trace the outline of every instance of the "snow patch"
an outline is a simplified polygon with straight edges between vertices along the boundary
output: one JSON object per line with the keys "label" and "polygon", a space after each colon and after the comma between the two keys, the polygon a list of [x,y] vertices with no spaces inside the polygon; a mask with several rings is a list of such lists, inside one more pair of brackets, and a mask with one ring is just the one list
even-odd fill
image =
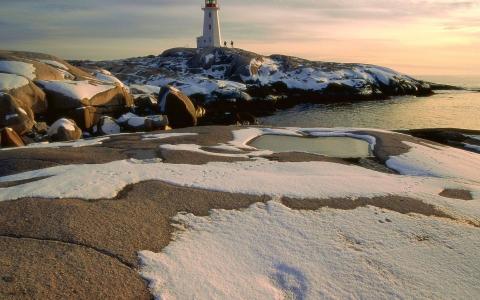
{"label": "snow patch", "polygon": [[438,178],[402,176],[382,173],[356,166],[324,162],[283,163],[265,160],[244,161],[232,163],[212,162],[204,165],[160,164],[145,164],[140,167],[125,160],[102,164],[76,165],[61,166],[27,172],[0,178],[0,182],[13,181],[41,177],[50,177],[41,181],[31,182],[18,187],[0,189],[0,200],[11,200],[27,197],[99,199],[114,197],[127,185],[150,180],[159,180],[182,186],[234,193],[257,195],[269,195],[273,197],[288,197],[300,199],[309,198],[350,198],[396,195],[418,197],[418,195],[438,195],[446,186],[469,190],[478,198],[480,194],[480,187]]}
{"label": "snow patch", "polygon": [[53,60],[38,60],[41,62],[49,65],[58,69],[60,69],[65,71],[69,71],[69,68],[65,65],[57,61]]}
{"label": "snow patch", "polygon": [[68,131],[75,131],[75,123],[68,119],[62,118],[53,123],[48,130],[47,133],[48,136],[52,136],[58,133],[59,128],[63,128]]}
{"label": "snow patch", "polygon": [[407,153],[397,156],[390,157],[386,162],[387,166],[403,175],[424,176],[429,176],[445,178],[456,178],[480,183],[480,156],[470,152],[446,146],[428,146],[410,142],[403,142],[411,148]]}
{"label": "snow patch", "polygon": [[140,251],[141,275],[150,282],[149,288],[156,299],[370,299],[412,299],[475,298],[480,292],[480,277],[471,275],[479,270],[478,249],[480,245],[480,230],[421,216],[410,216],[368,207],[351,210],[338,210],[326,208],[318,211],[294,211],[274,201],[265,204],[255,204],[243,211],[231,210],[212,210],[210,217],[197,217],[191,214],[178,214],[174,219],[175,225],[180,231],[172,242],[160,253]]}
{"label": "snow patch", "polygon": [[196,133],[162,133],[160,134],[147,134],[143,135],[143,140],[160,140],[175,137],[195,136],[199,135]]}
{"label": "snow patch", "polygon": [[40,80],[35,82],[44,87],[44,89],[56,92],[70,98],[79,100],[88,99],[88,100],[99,94],[110,90],[115,88],[115,86],[111,85],[93,84],[86,80],[84,81],[72,81],[68,80],[62,81],[52,81]]}
{"label": "snow patch", "polygon": [[35,73],[36,69],[35,68],[32,64],[23,62],[15,61],[0,61],[0,72],[5,73],[15,74],[21,76],[22,76],[31,80],[34,80],[36,77]]}
{"label": "snow patch", "polygon": [[12,74],[0,73],[0,90],[3,91],[7,91],[19,88],[28,85],[29,82],[25,77],[14,74]]}

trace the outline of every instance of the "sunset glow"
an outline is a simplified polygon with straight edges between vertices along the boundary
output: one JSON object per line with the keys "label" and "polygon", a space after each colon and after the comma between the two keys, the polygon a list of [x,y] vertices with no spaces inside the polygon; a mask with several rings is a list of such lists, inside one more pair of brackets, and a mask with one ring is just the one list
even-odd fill
{"label": "sunset glow", "polygon": [[[282,53],[316,60],[350,62],[362,62],[388,66],[409,74],[446,74],[469,75],[480,74],[480,3],[476,1],[433,0],[387,1],[370,0],[352,1],[316,1],[308,0],[280,1],[276,0],[252,1],[229,0],[220,2],[222,8],[221,17],[224,38],[229,41],[233,39],[238,47],[265,54]],[[0,14],[0,37],[4,48],[19,49],[51,53],[68,58],[84,58],[97,59],[120,58],[150,54],[158,54],[171,47],[186,46],[194,47],[202,20],[197,1],[138,0],[134,3],[125,0],[117,1],[109,0],[100,2],[91,0],[76,3],[69,1],[15,1],[7,0],[2,2]]]}

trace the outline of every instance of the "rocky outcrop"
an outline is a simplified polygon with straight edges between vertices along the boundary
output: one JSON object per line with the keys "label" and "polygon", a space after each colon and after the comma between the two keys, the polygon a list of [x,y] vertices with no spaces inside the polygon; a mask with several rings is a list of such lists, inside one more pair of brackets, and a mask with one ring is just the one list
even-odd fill
{"label": "rocky outcrop", "polygon": [[48,135],[52,141],[66,141],[77,140],[82,137],[82,131],[76,124],[73,120],[62,118],[53,123],[47,132]]}
{"label": "rocky outcrop", "polygon": [[170,86],[166,86],[161,89],[158,97],[159,101],[160,110],[168,116],[171,126],[175,128],[189,127],[197,125],[197,112],[195,107],[192,101],[188,97],[175,87]]}
{"label": "rocky outcrop", "polygon": [[81,66],[105,68],[129,85],[142,84],[155,86],[172,84],[188,96],[204,104],[220,101],[248,101],[252,97],[261,101],[271,96],[284,97],[296,103],[307,101],[315,102],[336,101],[337,96],[342,102],[346,99],[355,100],[384,98],[395,95],[427,95],[431,93],[431,87],[426,83],[384,67],[362,64],[350,64],[310,61],[299,58],[281,55],[264,56],[239,49],[221,48],[198,49],[177,48],[166,51],[158,56],[141,57],[122,60],[97,62],[83,61],[73,63]]}

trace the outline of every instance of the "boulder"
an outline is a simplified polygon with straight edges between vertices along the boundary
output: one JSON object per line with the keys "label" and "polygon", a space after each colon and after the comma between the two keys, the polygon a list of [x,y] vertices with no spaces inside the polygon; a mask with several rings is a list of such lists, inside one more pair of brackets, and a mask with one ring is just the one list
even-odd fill
{"label": "boulder", "polygon": [[47,134],[51,141],[66,141],[77,140],[82,137],[82,130],[78,127],[74,121],[70,119],[62,118],[53,123],[47,132]]}
{"label": "boulder", "polygon": [[118,113],[134,105],[133,98],[126,89],[116,85],[86,80],[82,81],[35,81],[44,90],[47,95],[50,113],[59,114],[67,111],[86,106],[101,107],[107,113]]}
{"label": "boulder", "polygon": [[173,128],[178,128],[196,126],[197,122],[196,110],[194,105],[192,101],[188,97],[173,86],[164,86],[160,91],[158,99],[159,99],[159,103],[160,111],[168,116],[170,124]]}
{"label": "boulder", "polygon": [[25,144],[21,138],[12,128],[6,127],[7,128],[3,128],[0,132],[0,140],[1,146],[6,148],[13,147],[20,147],[25,146]]}
{"label": "boulder", "polygon": [[134,100],[136,108],[135,109],[136,113],[145,114],[145,115],[159,112],[158,101],[157,96],[155,95],[141,94],[143,95],[137,95],[133,98],[136,100]]}
{"label": "boulder", "polygon": [[106,135],[117,134],[121,132],[121,128],[113,118],[107,116],[103,116],[99,121],[94,131],[99,134],[102,135]]}
{"label": "boulder", "polygon": [[131,113],[127,113],[118,119],[117,122],[129,131],[137,132],[140,131],[145,131],[164,130],[168,127],[169,123],[168,117],[163,115],[155,115],[143,117]]}
{"label": "boulder", "polygon": [[30,107],[26,106],[20,101],[14,97],[8,94],[4,94],[0,93],[0,128],[5,127],[11,127],[14,131],[20,135],[23,135],[30,131],[34,125],[34,115]]}
{"label": "boulder", "polygon": [[89,130],[95,126],[99,122],[101,117],[104,109],[91,106],[86,106],[84,107],[80,107],[76,109],[70,111],[65,114],[69,118],[73,119],[77,125],[83,130]]}
{"label": "boulder", "polygon": [[17,99],[22,103],[24,107],[28,107],[36,114],[41,114],[47,111],[48,106],[45,93],[38,87],[32,82],[28,79],[22,76],[14,74],[0,73],[0,92],[9,94]]}

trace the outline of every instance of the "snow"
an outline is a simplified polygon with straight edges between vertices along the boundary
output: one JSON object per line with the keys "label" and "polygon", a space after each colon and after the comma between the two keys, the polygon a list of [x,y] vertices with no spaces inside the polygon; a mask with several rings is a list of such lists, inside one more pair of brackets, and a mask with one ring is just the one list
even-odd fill
{"label": "snow", "polygon": [[39,60],[39,61],[49,65],[58,69],[64,70],[65,71],[69,71],[69,68],[63,64],[57,61],[53,60],[41,60],[43,59]]}
{"label": "snow", "polygon": [[325,208],[318,211],[295,211],[272,201],[266,204],[255,204],[245,210],[212,210],[210,217],[197,217],[191,214],[178,214],[174,219],[178,232],[171,243],[159,253],[144,251],[139,253],[142,265],[140,273],[148,281],[151,292],[156,299],[448,299],[454,298],[475,299],[480,293],[480,277],[471,274],[477,274],[480,267],[478,252],[480,245],[480,233],[478,229],[443,220],[418,215],[412,216],[365,206],[354,210],[340,210]]}
{"label": "snow", "polygon": [[129,86],[131,90],[136,90],[140,91],[145,94],[152,95],[158,95],[160,91],[161,87],[158,86],[148,85],[133,84]]}
{"label": "snow", "polygon": [[25,78],[21,76],[13,74],[10,74],[0,73],[0,91],[7,91],[15,89],[28,85],[29,81]]}
{"label": "snow", "polygon": [[128,119],[127,124],[130,126],[135,127],[139,127],[144,126],[146,117],[132,117]]}
{"label": "snow", "polygon": [[113,120],[109,118],[103,118],[103,123],[101,127],[102,133],[107,134],[117,134],[121,132],[121,129],[119,125]]}
{"label": "snow", "polygon": [[59,128],[63,128],[68,131],[75,131],[75,125],[72,121],[68,119],[62,118],[53,123],[48,130],[47,133],[48,136],[52,136],[58,133]]}
{"label": "snow", "polygon": [[252,161],[244,161],[232,163],[212,162],[204,165],[160,164],[144,164],[140,167],[128,160],[115,161],[105,164],[73,165],[60,166],[17,174],[0,178],[0,182],[6,182],[41,177],[50,177],[41,181],[31,182],[18,187],[0,189],[0,200],[11,200],[28,197],[102,199],[115,197],[125,186],[143,181],[158,180],[177,185],[218,191],[256,195],[269,195],[273,197],[283,196],[300,199],[309,198],[339,198],[349,197],[353,198],[392,195],[410,196],[427,195],[436,195],[447,187],[471,190],[474,197],[480,198],[480,186],[436,178],[409,176],[401,176],[382,173],[356,166],[324,162],[285,163],[259,159]]}
{"label": "snow", "polygon": [[15,61],[9,61],[3,60],[5,61],[0,61],[0,73],[7,73],[14,74],[33,80],[36,78],[35,72],[36,70],[34,66],[32,64],[23,62]]}
{"label": "snow", "polygon": [[70,98],[79,100],[88,99],[88,100],[99,94],[110,90],[115,88],[115,86],[111,85],[93,84],[86,80],[84,81],[72,81],[68,80],[60,81],[52,81],[40,80],[35,82],[44,87],[44,89],[58,93]]}
{"label": "snow", "polygon": [[42,148],[56,148],[69,147],[76,148],[92,146],[101,145],[103,141],[107,140],[110,138],[108,137],[104,137],[102,138],[91,139],[85,140],[81,140],[65,142],[58,142],[50,143],[46,142],[38,143],[33,143],[26,145],[28,146],[13,148],[1,148],[0,151],[10,151],[19,149]]}
{"label": "snow", "polygon": [[404,175],[423,176],[428,176],[444,178],[455,178],[480,183],[480,156],[477,154],[446,146],[434,146],[430,144],[424,145],[408,142],[402,142],[411,147],[407,153],[397,156],[392,156],[386,161],[386,165],[390,168],[395,170]]}
{"label": "snow", "polygon": [[118,85],[121,87],[125,87],[124,83],[114,76],[110,74],[106,74],[100,71],[94,73],[95,77],[101,81]]}
{"label": "snow", "polygon": [[161,133],[159,134],[147,134],[143,135],[143,140],[159,140],[176,137],[195,136],[199,135],[196,133]]}
{"label": "snow", "polygon": [[136,118],[140,117],[135,114],[128,112],[130,113],[127,113],[123,115],[119,118],[118,117],[117,122],[121,124],[123,123],[127,123],[130,118]]}
{"label": "snow", "polygon": [[463,144],[465,148],[475,151],[479,153],[480,153],[480,146],[478,145],[473,145],[465,143]]}
{"label": "snow", "polygon": [[20,113],[24,115],[29,115],[27,113],[23,108],[19,107],[17,108]]}
{"label": "snow", "polygon": [[4,119],[6,120],[4,121],[9,121],[9,120],[14,118],[18,118],[20,116],[17,114],[8,114],[6,115],[5,115]]}

